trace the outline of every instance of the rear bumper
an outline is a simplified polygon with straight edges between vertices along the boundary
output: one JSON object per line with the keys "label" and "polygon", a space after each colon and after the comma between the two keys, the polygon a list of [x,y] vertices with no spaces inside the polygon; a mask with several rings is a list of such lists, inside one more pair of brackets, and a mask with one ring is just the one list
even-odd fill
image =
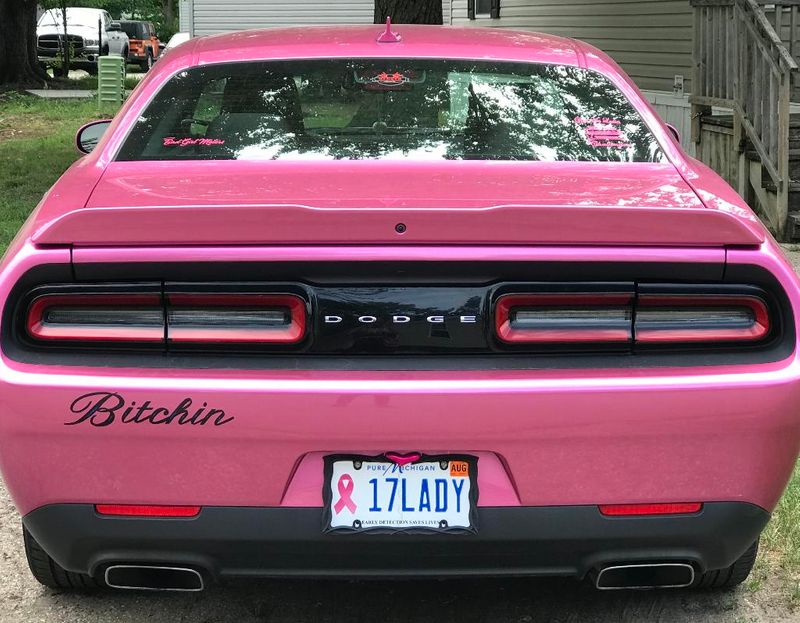
{"label": "rear bumper", "polygon": [[700,514],[670,517],[606,518],[594,506],[491,508],[479,508],[477,534],[323,534],[320,508],[272,508],[206,507],[193,519],[142,519],[101,517],[90,504],[59,504],[42,507],[24,517],[23,523],[42,546],[60,565],[71,571],[102,575],[104,567],[116,562],[186,566],[203,571],[211,580],[229,577],[309,576],[366,577],[391,576],[548,575],[583,577],[592,569],[619,562],[689,561],[700,572],[729,566],[755,541],[770,517],[765,510],[746,503],[709,503]]}
{"label": "rear bumper", "polygon": [[[800,443],[800,385],[791,373],[741,373],[689,376],[666,370],[649,377],[634,369],[624,378],[618,370],[602,375],[595,371],[537,372],[534,379],[529,371],[459,372],[402,372],[270,371],[195,372],[193,379],[170,371],[140,370],[90,376],[11,373],[0,386],[4,408],[0,421],[0,468],[21,514],[52,503],[184,504],[206,506],[321,507],[323,476],[318,456],[333,452],[374,455],[390,450],[434,454],[455,452],[497,457],[499,467],[489,472],[483,459],[478,478],[494,473],[501,477],[480,484],[479,506],[562,506],[629,503],[743,501],[771,510],[777,502],[794,467]],[[89,422],[81,395],[115,393],[104,408],[115,407],[113,422],[104,411]],[[128,406],[134,403],[151,408],[141,419]],[[201,417],[189,417],[202,407]]]}

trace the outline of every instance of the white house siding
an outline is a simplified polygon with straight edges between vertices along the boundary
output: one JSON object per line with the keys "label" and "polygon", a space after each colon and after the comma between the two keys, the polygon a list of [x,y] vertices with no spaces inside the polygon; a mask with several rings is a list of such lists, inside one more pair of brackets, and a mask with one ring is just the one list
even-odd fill
{"label": "white house siding", "polygon": [[693,14],[688,0],[570,0],[566,1],[542,0],[500,0],[500,18],[495,20],[489,18],[467,19],[467,0],[452,0],[452,24],[464,25],[489,26],[535,30],[584,40],[608,53],[626,70],[642,89],[672,92],[674,75],[683,75],[686,81],[685,90],[690,90]]}
{"label": "white house siding", "polygon": [[179,5],[179,32],[187,32],[191,33],[192,29],[191,21],[192,13],[192,0],[180,0]]}
{"label": "white house siding", "polygon": [[[186,26],[187,30],[196,36],[246,29],[302,25],[369,23],[373,22],[374,0],[327,1],[307,0],[181,0],[181,30]],[[450,23],[450,0],[443,0],[444,23]]]}

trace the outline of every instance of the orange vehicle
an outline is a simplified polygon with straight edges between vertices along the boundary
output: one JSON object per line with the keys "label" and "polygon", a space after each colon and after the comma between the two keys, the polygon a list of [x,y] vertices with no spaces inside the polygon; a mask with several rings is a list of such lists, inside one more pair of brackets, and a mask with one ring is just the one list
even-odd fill
{"label": "orange vehicle", "polygon": [[152,22],[129,20],[122,20],[120,23],[122,30],[128,35],[130,42],[128,57],[128,62],[140,65],[143,71],[148,71],[158,57],[160,50],[160,43]]}

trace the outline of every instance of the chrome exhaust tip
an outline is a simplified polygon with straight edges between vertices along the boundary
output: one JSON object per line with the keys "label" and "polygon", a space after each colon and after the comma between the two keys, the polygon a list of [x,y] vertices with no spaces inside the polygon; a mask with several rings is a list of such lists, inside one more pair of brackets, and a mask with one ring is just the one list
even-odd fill
{"label": "chrome exhaust tip", "polygon": [[118,589],[129,590],[197,592],[204,590],[204,582],[202,574],[197,570],[189,568],[164,566],[130,565],[110,565],[105,571],[105,582],[108,587]]}
{"label": "chrome exhaust tip", "polygon": [[692,564],[686,563],[642,563],[636,564],[607,566],[598,571],[595,578],[595,585],[598,590],[643,590],[659,588],[687,588],[693,584],[695,577],[695,570]]}

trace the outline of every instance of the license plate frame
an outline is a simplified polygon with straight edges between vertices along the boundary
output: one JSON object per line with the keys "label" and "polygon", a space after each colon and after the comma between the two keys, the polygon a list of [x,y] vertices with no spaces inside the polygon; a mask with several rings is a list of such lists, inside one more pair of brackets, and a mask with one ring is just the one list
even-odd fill
{"label": "license plate frame", "polygon": [[369,455],[353,453],[326,454],[323,458],[323,496],[322,529],[323,533],[342,534],[367,533],[374,534],[413,533],[436,534],[474,534],[478,532],[478,515],[477,506],[479,497],[478,482],[478,456],[460,453],[424,454],[410,465],[417,465],[429,463],[439,463],[440,467],[446,461],[449,467],[452,462],[462,462],[468,464],[469,489],[467,499],[469,506],[467,514],[469,526],[402,526],[372,525],[364,526],[360,521],[351,525],[332,525],[335,491],[337,484],[333,482],[335,464],[339,462],[353,462],[385,464],[391,468],[397,464],[382,454],[376,455]]}

